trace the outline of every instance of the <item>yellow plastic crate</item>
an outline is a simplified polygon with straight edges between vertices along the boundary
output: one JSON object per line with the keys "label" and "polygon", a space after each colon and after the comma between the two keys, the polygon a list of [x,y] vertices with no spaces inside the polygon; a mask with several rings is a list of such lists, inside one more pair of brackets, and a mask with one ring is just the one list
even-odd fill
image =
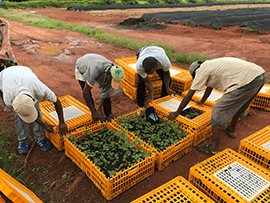
{"label": "yellow plastic crate", "polygon": [[[224,92],[219,91],[215,89],[213,89],[210,95],[206,101],[205,101],[204,105],[205,105],[212,108],[216,103],[218,101],[219,101],[222,96],[223,96]],[[192,98],[193,101],[200,101],[202,98],[204,94],[205,90],[201,91],[196,91]],[[186,96],[189,91],[189,90],[182,92],[182,95],[183,97]],[[206,90],[206,87],[205,88]]]}
{"label": "yellow plastic crate", "polygon": [[[193,108],[202,112],[204,112],[202,114],[193,119],[190,119],[185,117],[181,115],[180,115],[175,119],[178,121],[189,127],[194,134],[194,146],[195,146],[212,136],[212,127],[209,122],[210,122],[211,116],[211,110],[208,108],[198,105],[194,102],[190,101],[188,105],[192,108]],[[154,100],[149,104],[155,107],[155,109],[163,113],[166,117],[168,116],[170,112],[175,111],[176,111],[183,98],[179,96],[168,95],[168,96],[158,99]],[[172,106],[168,107],[164,107],[166,103],[167,103]]]}
{"label": "yellow plastic crate", "polygon": [[238,152],[239,153],[243,155],[259,165],[269,170],[270,170],[270,125],[253,134],[241,140]]}
{"label": "yellow plastic crate", "polygon": [[[135,101],[137,101],[137,87],[135,87],[130,84],[129,84],[125,79],[120,82],[120,85],[126,95],[131,99]],[[160,81],[154,81],[156,82],[152,82],[154,94],[154,98],[159,98],[161,96],[162,86],[162,82]],[[146,94],[145,98],[148,99],[149,97],[149,93],[147,89],[146,90]]]}
{"label": "yellow plastic crate", "polygon": [[[155,148],[151,149],[155,152],[156,156],[156,166],[159,171],[163,170],[166,167],[172,163],[172,162],[177,160],[189,152],[193,150],[193,144],[194,134],[189,127],[183,124],[182,127],[181,125],[182,129],[183,130],[190,134],[189,135],[175,144],[168,147],[161,152],[158,152]],[[123,115],[125,117],[132,115],[136,115],[141,112],[140,111],[139,109],[137,110],[127,114]],[[120,116],[119,116],[112,121],[113,125],[117,127],[122,128],[120,125],[115,122],[118,119],[122,117]],[[164,116],[164,114],[156,109],[156,112],[159,117],[167,119]],[[131,137],[136,140],[137,136],[134,133],[130,132]],[[141,139],[139,140],[147,144],[147,141],[141,140]]]}
{"label": "yellow plastic crate", "polygon": [[[151,156],[128,168],[127,169],[117,173],[116,175],[111,178],[107,178],[95,165],[95,164],[70,141],[65,136],[64,140],[65,148],[65,155],[71,159],[92,181],[101,191],[103,195],[107,200],[111,200],[134,185],[153,174],[155,167],[155,155],[152,150],[151,146],[144,143],[140,145],[144,150],[145,152],[151,150]],[[121,128],[114,126],[110,123],[103,123],[99,122],[94,124],[86,130],[93,132],[93,133],[105,128],[109,128],[120,132]],[[79,138],[85,135],[85,130],[80,131],[72,134],[75,138]],[[128,133],[127,135],[130,141],[134,141],[133,140]]]}
{"label": "yellow plastic crate", "polygon": [[171,80],[172,78],[171,89],[172,89],[178,92],[182,92],[187,90],[190,89],[190,88],[192,84],[192,76],[191,76],[189,71],[181,68],[179,68],[172,66],[170,70]]}
{"label": "yellow plastic crate", "polygon": [[270,176],[269,171],[258,165],[252,162],[247,158],[231,149],[227,149],[190,168],[189,181],[196,187],[209,197],[216,202],[239,203],[249,203],[247,202],[265,203],[270,201]]}
{"label": "yellow plastic crate", "polygon": [[[135,87],[137,87],[138,83],[138,74],[136,70],[137,57],[135,56],[133,57],[119,58],[115,59],[115,64],[121,66],[125,70],[124,79],[130,84]],[[161,81],[159,75],[155,72],[152,74],[148,75],[148,76],[152,82],[157,81]]]}
{"label": "yellow plastic crate", "polygon": [[179,203],[177,202],[186,203],[192,203],[190,202],[199,203],[214,203],[213,201],[196,188],[189,182],[187,180],[180,176],[179,176],[157,188],[137,199],[131,202],[132,203],[166,203],[164,202],[173,203]]}
{"label": "yellow plastic crate", "polygon": [[270,111],[270,84],[265,84],[260,91],[251,104],[252,107],[254,107],[269,111]]}
{"label": "yellow plastic crate", "polygon": [[[213,89],[212,92],[208,98],[205,102],[203,106],[212,110],[213,106],[219,101],[222,96],[223,96],[224,92],[223,92]],[[200,101],[202,98],[204,94],[205,90],[201,91],[196,91],[192,98],[193,101]],[[187,91],[183,92],[182,95],[183,97],[187,95],[189,91],[188,89]],[[246,112],[247,116],[250,110],[251,105],[247,108]],[[232,119],[228,122],[227,126],[228,125],[229,126]],[[205,88],[206,90],[206,87]]]}
{"label": "yellow plastic crate", "polygon": [[[1,168],[0,170],[0,191],[10,200],[15,203],[42,203],[42,202],[33,192],[17,181],[4,171]],[[0,202],[5,202],[2,197],[2,200],[1,198],[1,194],[0,197]]]}
{"label": "yellow plastic crate", "polygon": [[[67,125],[68,129],[68,131],[67,135],[80,129],[81,128],[85,129],[84,128],[90,125],[94,122],[91,115],[91,112],[88,107],[71,96],[70,95],[66,95],[58,98],[61,103],[63,110],[65,121]],[[56,129],[59,123],[55,108],[53,103],[48,101],[42,101],[44,102],[40,102],[40,106],[42,115],[43,117],[43,121],[47,123],[55,126],[54,129],[54,133],[50,133],[46,132],[46,136],[58,150],[63,150],[64,148],[64,144],[63,137]]]}

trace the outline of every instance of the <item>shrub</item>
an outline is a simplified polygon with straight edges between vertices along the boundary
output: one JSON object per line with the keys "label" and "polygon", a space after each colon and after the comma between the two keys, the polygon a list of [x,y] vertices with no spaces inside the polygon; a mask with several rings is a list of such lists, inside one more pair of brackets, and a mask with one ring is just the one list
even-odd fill
{"label": "shrub", "polygon": [[160,4],[160,0],[149,0],[148,2],[151,4],[156,4],[156,5]]}
{"label": "shrub", "polygon": [[133,5],[138,4],[138,0],[123,0],[121,1],[122,5]]}

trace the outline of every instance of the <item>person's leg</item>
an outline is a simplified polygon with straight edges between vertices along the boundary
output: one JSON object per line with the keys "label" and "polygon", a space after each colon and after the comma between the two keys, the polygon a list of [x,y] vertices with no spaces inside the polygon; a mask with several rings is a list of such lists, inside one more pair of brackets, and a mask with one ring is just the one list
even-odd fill
{"label": "person's leg", "polygon": [[212,134],[210,148],[213,154],[215,154],[219,152],[220,152],[220,136],[222,132],[223,131],[218,128],[213,126],[212,127]]}
{"label": "person's leg", "polygon": [[140,108],[144,107],[145,97],[145,85],[142,77],[138,74],[139,82],[138,80],[137,95],[137,103]]}
{"label": "person's leg", "polygon": [[23,121],[15,111],[14,112],[15,126],[17,131],[18,141],[19,141],[19,145],[18,149],[19,153],[28,153],[29,149],[28,147],[28,143],[31,137],[30,138],[30,133],[29,129],[28,124]]}
{"label": "person's leg", "polygon": [[[36,122],[32,122],[31,125],[33,131],[34,137],[37,142],[40,146],[43,151],[46,151],[50,149],[50,145],[49,142],[47,142],[45,135],[45,131],[43,127]],[[42,118],[42,114],[39,106],[39,102],[38,101],[35,105],[36,108],[38,112],[38,117],[42,120],[43,120]]]}
{"label": "person's leg", "polygon": [[[103,110],[106,117],[106,118],[109,117],[111,114],[111,102],[110,98],[106,98],[104,101],[103,106]],[[108,120],[110,118],[106,119]]]}
{"label": "person's leg", "polygon": [[[164,97],[168,95],[166,89],[163,76],[164,73],[162,69],[158,69],[160,70],[156,70],[157,75],[158,74],[162,81],[162,89],[161,96],[159,97]],[[171,85],[171,77],[170,80],[169,85]]]}

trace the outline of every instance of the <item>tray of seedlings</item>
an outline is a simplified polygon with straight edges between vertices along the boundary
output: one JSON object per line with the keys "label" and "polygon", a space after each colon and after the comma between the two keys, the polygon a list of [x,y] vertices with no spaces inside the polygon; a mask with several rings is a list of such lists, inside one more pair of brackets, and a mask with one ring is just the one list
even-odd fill
{"label": "tray of seedlings", "polygon": [[193,149],[193,134],[189,128],[185,126],[183,126],[181,122],[177,122],[171,121],[163,117],[163,113],[156,112],[159,118],[159,123],[155,124],[151,124],[151,122],[147,122],[146,116],[144,111],[137,110],[128,114],[115,118],[112,122],[114,126],[122,127],[123,128],[130,132],[134,139],[138,138],[151,146],[155,150],[156,156],[156,166],[158,170],[163,170],[167,166],[181,157],[185,154],[189,152]]}
{"label": "tray of seedlings", "polygon": [[114,126],[110,123],[101,123],[101,122],[94,124],[86,130],[80,131],[65,137],[65,154],[84,172],[101,191],[104,197],[109,201],[124,191],[128,189],[140,181],[146,178],[154,173],[155,165],[155,154],[150,146],[144,143],[139,139],[134,139],[122,128]]}

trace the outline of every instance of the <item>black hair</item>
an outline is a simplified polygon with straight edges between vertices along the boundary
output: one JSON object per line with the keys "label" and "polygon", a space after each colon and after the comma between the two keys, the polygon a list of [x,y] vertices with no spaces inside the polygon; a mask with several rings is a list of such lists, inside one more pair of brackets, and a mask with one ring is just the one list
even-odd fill
{"label": "black hair", "polygon": [[147,73],[151,71],[151,70],[157,66],[158,61],[153,57],[148,57],[144,59],[143,62],[143,67],[146,72]]}
{"label": "black hair", "polygon": [[196,72],[197,69],[200,68],[200,67],[203,62],[199,61],[196,62],[199,64],[197,68],[195,68],[194,72],[193,70],[192,79],[194,79],[195,78]]}

